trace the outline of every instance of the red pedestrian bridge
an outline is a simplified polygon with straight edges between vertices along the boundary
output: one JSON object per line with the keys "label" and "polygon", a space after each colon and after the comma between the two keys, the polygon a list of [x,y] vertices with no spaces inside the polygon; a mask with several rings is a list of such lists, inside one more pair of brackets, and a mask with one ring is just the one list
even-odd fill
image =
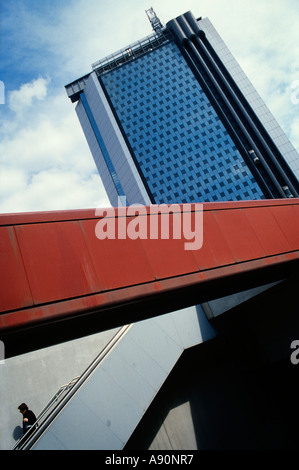
{"label": "red pedestrian bridge", "polygon": [[[143,238],[132,239],[132,234],[137,233],[137,216],[125,212],[125,208],[101,210],[102,214],[94,209],[12,214],[0,214],[0,260],[1,272],[0,295],[0,340],[4,341],[7,357],[130,323],[269,283],[298,275],[299,259],[299,199],[247,201],[178,205],[170,213],[168,205],[158,215],[159,225],[164,221],[177,222],[181,216],[189,213],[194,229],[194,235],[200,239],[202,229],[203,243],[186,250],[186,237],[179,238],[170,232],[168,240],[159,233],[157,238],[151,238],[150,226],[157,216],[151,212],[152,206],[144,207],[138,221],[143,227]],[[108,230],[113,223],[122,225],[122,236],[118,236],[117,230],[113,239]],[[107,238],[98,239],[99,229],[103,229],[106,224]]]}

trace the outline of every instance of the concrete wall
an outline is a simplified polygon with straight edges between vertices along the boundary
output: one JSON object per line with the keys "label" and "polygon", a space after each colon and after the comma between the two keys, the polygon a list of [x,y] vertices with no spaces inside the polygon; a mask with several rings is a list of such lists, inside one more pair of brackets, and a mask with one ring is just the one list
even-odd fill
{"label": "concrete wall", "polygon": [[297,397],[299,386],[299,365],[291,361],[292,350],[291,343],[295,340],[299,340],[299,323],[296,286],[299,280],[278,285],[269,292],[263,293],[259,299],[251,300],[240,309],[230,313],[229,317],[224,314],[212,322],[219,333],[217,337],[185,351],[154,401],[124,449],[180,450],[255,449],[297,449],[299,440],[299,409],[297,405]]}
{"label": "concrete wall", "polygon": [[11,449],[22,434],[21,423],[22,425],[21,414],[17,408],[23,401],[33,410],[36,415],[40,413],[44,407],[62,385],[69,383],[74,377],[81,375],[119,329],[109,331],[44,349],[7,359],[0,366],[0,450],[6,450]]}
{"label": "concrete wall", "polygon": [[[297,449],[299,436],[297,425],[299,416],[296,396],[299,384],[298,369],[287,360],[264,364],[263,355],[254,342],[244,351],[244,345],[241,339],[220,342],[216,345],[214,339],[211,345],[205,344],[197,346],[198,350],[186,355],[171,376],[132,438],[125,450],[136,449],[165,450],[232,450]],[[242,359],[236,355],[238,351],[243,353]]]}
{"label": "concrete wall", "polygon": [[119,450],[123,448],[184,350],[214,336],[214,331],[209,324],[201,308],[190,307],[178,311],[152,318],[129,325],[124,334],[99,364],[93,370],[91,375],[76,389],[72,397],[33,446],[33,450],[101,450]]}

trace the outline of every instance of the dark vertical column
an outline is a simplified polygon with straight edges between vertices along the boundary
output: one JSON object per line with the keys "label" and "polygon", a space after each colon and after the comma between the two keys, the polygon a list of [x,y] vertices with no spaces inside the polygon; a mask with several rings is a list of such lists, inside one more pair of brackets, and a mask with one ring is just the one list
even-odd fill
{"label": "dark vertical column", "polygon": [[[289,196],[298,197],[299,193],[299,183],[272,140],[269,144],[270,137],[266,139],[267,131],[261,132],[261,124],[258,120],[253,118],[254,112],[244,98],[240,99],[241,92],[236,93],[236,87],[231,86],[232,80],[228,81],[227,74],[223,73],[224,65],[220,66],[215,60],[216,54],[214,50],[214,58],[211,54],[212,47],[209,43],[204,33],[199,27],[191,11],[171,21],[166,25],[172,32],[182,52],[211,101],[246,162],[259,183],[266,197],[280,197],[284,198]],[[286,194],[284,187],[289,188],[289,195]]]}

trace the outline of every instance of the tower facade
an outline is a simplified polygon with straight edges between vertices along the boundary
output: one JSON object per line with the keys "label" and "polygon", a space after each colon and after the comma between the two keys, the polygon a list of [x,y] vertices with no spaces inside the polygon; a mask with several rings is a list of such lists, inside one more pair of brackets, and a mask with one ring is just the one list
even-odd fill
{"label": "tower facade", "polygon": [[299,169],[299,157],[296,151],[241,69],[208,19],[195,19],[190,11],[167,23],[166,27],[156,28],[153,34],[94,64],[91,73],[66,86],[67,93],[73,102],[77,102],[76,110],[99,172],[112,205],[117,205],[119,197],[125,196],[128,204],[204,202],[270,198],[298,197],[299,191],[298,179]]}

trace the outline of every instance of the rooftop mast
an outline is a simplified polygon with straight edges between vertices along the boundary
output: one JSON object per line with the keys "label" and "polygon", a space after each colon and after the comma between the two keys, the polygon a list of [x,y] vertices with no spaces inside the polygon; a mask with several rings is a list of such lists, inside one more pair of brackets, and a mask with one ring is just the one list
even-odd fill
{"label": "rooftop mast", "polygon": [[146,13],[154,31],[158,34],[161,34],[163,26],[156,14],[152,7],[150,9],[146,10]]}

